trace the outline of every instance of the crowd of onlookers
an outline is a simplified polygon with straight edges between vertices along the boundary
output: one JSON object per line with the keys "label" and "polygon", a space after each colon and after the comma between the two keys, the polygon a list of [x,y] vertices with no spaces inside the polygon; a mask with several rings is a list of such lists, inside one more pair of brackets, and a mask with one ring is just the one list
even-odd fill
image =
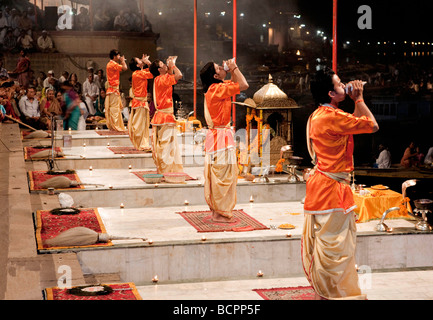
{"label": "crowd of onlookers", "polygon": [[0,50],[5,53],[17,53],[21,50],[24,49],[30,52],[40,51],[41,52],[51,52],[55,50],[54,42],[46,30],[42,30],[42,32],[38,32],[39,29],[34,9],[30,7],[26,10],[21,11],[15,8],[6,7],[0,10]]}
{"label": "crowd of onlookers", "polygon": [[87,78],[80,82],[76,73],[63,72],[59,77],[51,69],[46,73],[42,71],[35,75],[33,71],[28,73],[28,78],[25,84],[16,79],[9,77],[13,73],[6,71],[0,59],[0,106],[2,106],[0,114],[1,120],[15,121],[10,118],[12,118],[35,129],[47,130],[51,129],[51,121],[55,115],[59,120],[64,118],[68,108],[64,95],[66,91],[71,90],[74,92],[80,101],[79,106],[81,110],[82,120],[78,130],[86,130],[86,121],[91,120],[100,120],[105,117],[104,108],[105,108],[106,78],[102,69],[95,71],[92,67],[88,68]]}
{"label": "crowd of onlookers", "polygon": [[[34,7],[29,7],[25,9],[11,8],[7,6],[5,7],[0,7],[0,51],[6,52],[17,53],[23,48],[30,52],[34,51],[49,52],[55,51],[55,44],[45,28],[44,18],[37,14]],[[71,9],[71,30],[82,31],[111,31],[134,32],[152,32],[152,26],[145,15],[128,8],[118,11],[113,10],[106,6],[101,8],[94,8],[94,13],[91,18],[89,11],[86,7],[82,6],[77,11],[75,8]]]}

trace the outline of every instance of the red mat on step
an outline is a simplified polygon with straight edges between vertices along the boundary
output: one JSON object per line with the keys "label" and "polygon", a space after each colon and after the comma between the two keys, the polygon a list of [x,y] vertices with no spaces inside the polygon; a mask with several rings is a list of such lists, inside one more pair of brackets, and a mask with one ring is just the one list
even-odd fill
{"label": "red mat on step", "polygon": [[129,135],[128,131],[124,131],[106,130],[95,130],[95,131],[98,135],[105,136],[122,135]]}
{"label": "red mat on step", "polygon": [[115,154],[142,154],[151,153],[151,150],[145,151],[141,150],[137,150],[133,147],[125,147],[122,146],[118,147],[106,147],[110,150]]}
{"label": "red mat on step", "polygon": [[[139,294],[137,289],[133,283],[120,283],[118,284],[106,284],[78,287],[72,287],[71,290],[64,288],[59,288],[57,287],[44,289],[45,300],[143,300]],[[91,296],[82,295],[81,292],[85,292]],[[103,289],[102,291],[97,291]]]}
{"label": "red mat on step", "polygon": [[[40,210],[36,212],[36,238],[38,250],[50,250],[59,249],[78,248],[78,246],[68,247],[50,247],[44,244],[45,240],[53,238],[63,232],[72,228],[79,227],[84,227],[92,230],[98,233],[106,233],[105,227],[97,209],[80,209],[80,212],[76,214],[63,214],[61,215],[53,214],[48,210]],[[112,241],[102,242],[87,246],[79,246],[79,248],[89,247],[103,247],[112,246]]]}
{"label": "red mat on step", "polygon": [[[31,160],[33,155],[39,152],[46,150],[50,150],[52,149],[51,147],[43,148],[28,147],[24,147],[24,156],[25,160]],[[53,151],[59,153],[62,152],[62,148],[60,147],[55,147]],[[59,156],[61,157],[55,157],[55,159],[61,159],[65,157],[63,156]],[[47,159],[45,158],[34,158],[37,159]]]}
{"label": "red mat on step", "polygon": [[[144,171],[135,171],[131,173],[133,173],[139,178],[143,181],[144,181],[143,175],[148,174],[157,174],[157,171],[155,170],[148,170]],[[186,177],[185,181],[197,180],[199,179],[197,179],[192,177],[186,173],[184,173]],[[162,178],[162,182],[164,182],[164,178]]]}
{"label": "red mat on step", "polygon": [[247,214],[242,210],[233,210],[233,215],[232,222],[228,223],[218,223],[212,221],[212,215],[211,211],[204,211],[176,212],[179,214],[195,228],[199,232],[221,232],[230,231],[239,232],[259,230],[265,230],[269,228],[259,222]]}
{"label": "red mat on step", "polygon": [[300,287],[273,288],[271,289],[252,289],[256,292],[265,300],[315,300],[315,292],[311,286],[304,287],[300,286]]}
{"label": "red mat on step", "polygon": [[74,174],[59,174],[51,175],[46,172],[48,171],[29,171],[28,176],[30,188],[31,191],[42,190],[47,190],[40,186],[41,183],[60,175],[64,176],[68,178],[72,181],[77,181],[78,185],[79,186],[61,189],[55,189],[58,190],[67,190],[84,189],[84,186],[82,185],[80,180],[77,174],[73,173]]}

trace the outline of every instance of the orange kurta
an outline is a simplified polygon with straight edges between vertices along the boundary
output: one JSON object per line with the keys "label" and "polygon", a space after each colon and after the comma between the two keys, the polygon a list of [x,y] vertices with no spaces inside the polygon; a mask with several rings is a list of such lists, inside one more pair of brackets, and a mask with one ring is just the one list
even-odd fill
{"label": "orange kurta", "polygon": [[240,93],[240,89],[239,84],[231,81],[225,81],[222,83],[216,83],[211,85],[205,95],[206,108],[205,113],[206,122],[209,128],[206,138],[205,145],[205,149],[206,153],[212,153],[235,147],[232,130],[230,129],[231,113],[232,108],[231,101],[231,97]]}
{"label": "orange kurta", "polygon": [[138,70],[133,72],[131,94],[132,98],[131,105],[131,111],[128,123],[128,130],[130,139],[135,149],[140,150],[149,150],[151,149],[149,141],[149,110],[147,98],[147,91],[148,81],[146,80],[153,78],[153,75],[147,70]]}
{"label": "orange kurta", "polygon": [[154,100],[156,103],[156,112],[152,120],[152,125],[177,124],[173,114],[173,100],[172,98],[173,90],[172,86],[177,83],[174,74],[167,74],[158,76],[154,80]]}
{"label": "orange kurta", "polygon": [[325,105],[320,107],[311,115],[310,132],[310,137],[316,156],[317,169],[313,175],[311,175],[307,181],[306,196],[304,204],[304,213],[309,214],[325,214],[335,212],[342,212],[347,213],[351,211],[356,207],[354,202],[352,190],[348,184],[338,182],[319,171],[334,173],[344,172],[348,173],[354,170],[353,157],[354,146],[353,137],[354,134],[372,133],[374,125],[372,120],[364,116],[360,117],[356,117],[330,105]]}
{"label": "orange kurta", "polygon": [[110,60],[107,65],[106,67],[106,71],[108,84],[107,95],[113,93],[120,94],[119,90],[120,78],[120,73],[122,70],[122,66],[118,63],[112,60]]}
{"label": "orange kurta", "polygon": [[147,80],[153,78],[153,76],[148,69],[143,70],[139,70],[134,72],[132,76],[132,80],[133,98],[131,108],[136,109],[134,108],[143,107],[148,108],[147,104],[148,82]]}
{"label": "orange kurta", "polygon": [[211,85],[205,95],[205,118],[209,128],[206,138],[205,145],[206,156],[205,157],[204,174],[205,180],[204,189],[205,199],[211,210],[216,213],[227,218],[233,218],[232,211],[236,204],[237,198],[236,190],[238,173],[235,150],[234,135],[233,131],[230,127],[231,113],[231,97],[241,92],[238,84],[230,81]]}

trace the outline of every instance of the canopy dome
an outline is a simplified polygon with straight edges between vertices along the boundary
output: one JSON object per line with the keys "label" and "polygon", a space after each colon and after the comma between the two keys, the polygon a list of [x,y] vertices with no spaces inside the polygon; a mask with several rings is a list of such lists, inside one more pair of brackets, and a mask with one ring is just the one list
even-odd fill
{"label": "canopy dome", "polygon": [[295,100],[291,98],[285,93],[276,85],[273,82],[272,76],[269,74],[269,83],[265,85],[260,89],[253,95],[253,99],[258,109],[278,109],[285,108],[283,109],[299,108]]}

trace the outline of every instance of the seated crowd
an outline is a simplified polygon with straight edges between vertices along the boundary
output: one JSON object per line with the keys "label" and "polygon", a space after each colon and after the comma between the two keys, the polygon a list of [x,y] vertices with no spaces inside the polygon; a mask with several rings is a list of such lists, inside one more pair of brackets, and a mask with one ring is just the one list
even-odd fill
{"label": "seated crowd", "polygon": [[34,8],[30,7],[21,11],[15,8],[12,8],[6,7],[0,9],[0,50],[5,53],[17,53],[23,49],[32,52],[54,52],[55,50],[54,42],[46,30],[41,30],[36,18]]}
{"label": "seated crowd", "polygon": [[[51,69],[46,73],[41,71],[37,77],[33,75],[29,80],[30,84],[27,88],[19,84],[19,82],[9,77],[7,71],[3,72],[2,62],[0,62],[0,121],[14,121],[23,123],[35,129],[44,130],[50,130],[53,118],[62,120],[66,123],[72,108],[79,108],[80,118],[76,125],[69,124],[69,128],[65,125],[64,129],[81,130],[86,130],[86,122],[99,121],[105,118],[105,108],[106,80],[102,68],[95,73],[92,67],[88,68],[88,72],[87,79],[82,83],[78,81],[77,74],[64,71],[61,76],[57,78]],[[124,101],[126,107],[126,100]]]}

